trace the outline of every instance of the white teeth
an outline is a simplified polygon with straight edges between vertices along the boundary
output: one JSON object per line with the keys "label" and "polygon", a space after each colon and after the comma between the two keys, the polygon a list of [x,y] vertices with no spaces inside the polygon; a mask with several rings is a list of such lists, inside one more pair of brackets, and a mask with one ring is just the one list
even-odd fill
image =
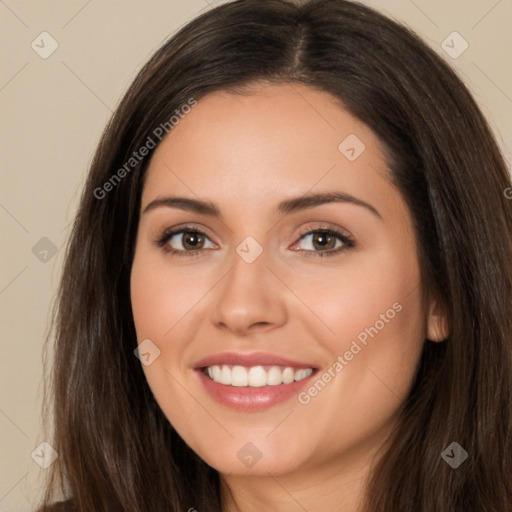
{"label": "white teeth", "polygon": [[225,365],[223,365],[221,371],[220,381],[226,384],[231,384],[231,372],[229,367]]}
{"label": "white teeth", "polygon": [[219,366],[213,366],[212,371],[213,369],[213,377],[211,378],[217,382],[221,380],[221,370]]}
{"label": "white teeth", "polygon": [[306,369],[301,369],[296,371],[295,374],[295,378],[294,376],[295,381],[298,381],[303,379],[307,377],[312,374],[313,370],[310,368]]}
{"label": "white teeth", "polygon": [[[248,385],[248,375],[247,371],[244,367],[240,366],[234,366],[231,372],[231,385],[239,387],[246,386]],[[215,372],[214,375],[214,379],[217,383],[221,381],[215,379]],[[220,382],[223,383],[225,382]]]}
{"label": "white teeth", "polygon": [[295,372],[292,368],[288,367],[287,366],[283,372],[283,383],[286,384],[292,383],[294,380]]}
{"label": "white teeth", "polygon": [[239,387],[262,387],[266,385],[273,386],[283,384],[289,384],[295,381],[299,381],[313,374],[313,368],[296,369],[289,367],[271,366],[267,372],[262,366],[256,366],[248,368],[241,366],[233,366],[232,368],[228,365],[214,365],[207,368],[207,374],[213,380],[221,384]]}
{"label": "white teeth", "polygon": [[254,387],[261,387],[267,385],[267,376],[266,372],[263,367],[259,366],[251,367],[249,371],[248,378],[248,382],[249,386]]}
{"label": "white teeth", "polygon": [[267,384],[270,385],[277,385],[281,384],[283,380],[282,377],[282,372],[279,367],[274,366],[272,367],[271,367],[267,373]]}

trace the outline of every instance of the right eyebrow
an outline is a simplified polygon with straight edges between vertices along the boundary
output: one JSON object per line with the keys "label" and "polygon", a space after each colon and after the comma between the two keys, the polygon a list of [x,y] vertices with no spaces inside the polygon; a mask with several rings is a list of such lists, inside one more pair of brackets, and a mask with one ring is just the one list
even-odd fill
{"label": "right eyebrow", "polygon": [[222,218],[220,211],[217,206],[210,202],[206,201],[183,197],[169,196],[158,198],[150,202],[144,209],[142,213],[144,214],[158,207],[164,207],[175,208],[198,213]]}

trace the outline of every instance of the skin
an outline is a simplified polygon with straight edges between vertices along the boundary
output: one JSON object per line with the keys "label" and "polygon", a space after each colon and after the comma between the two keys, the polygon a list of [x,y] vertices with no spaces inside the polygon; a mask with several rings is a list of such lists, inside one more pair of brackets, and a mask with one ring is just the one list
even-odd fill
{"label": "skin", "polygon": [[[160,408],[187,444],[222,475],[224,511],[237,510],[297,511],[358,511],[364,480],[397,419],[397,411],[410,390],[425,338],[438,342],[446,337],[445,317],[434,299],[423,305],[417,249],[410,214],[399,192],[387,178],[389,171],[378,139],[369,128],[334,103],[332,95],[304,85],[281,84],[256,87],[239,96],[219,91],[202,98],[158,146],[149,165],[141,199],[141,213],[131,277],[131,296],[138,343],[148,338],[160,349],[160,356],[143,370]],[[373,325],[397,302],[403,307],[308,404],[300,404],[296,397],[261,412],[238,412],[216,402],[205,392],[192,365],[199,359],[222,351],[266,352],[310,363],[324,373],[364,330]],[[273,213],[279,201],[305,193],[342,191],[372,205],[382,217],[352,203],[330,203],[280,216]],[[152,200],[171,194],[215,202],[223,218],[162,206],[141,214]],[[313,244],[314,234],[300,241],[300,233],[330,226],[352,237],[356,246],[320,259],[313,254],[344,246],[336,237],[326,249]],[[162,231],[188,223],[207,234],[197,249],[191,249],[184,234],[175,234],[166,246],[189,252],[183,257],[171,255],[153,243]],[[264,251],[250,265],[235,251],[239,244],[251,235]],[[337,147],[351,133],[365,144],[365,150],[352,162]],[[248,469],[236,454],[249,441],[261,451],[261,459]]]}

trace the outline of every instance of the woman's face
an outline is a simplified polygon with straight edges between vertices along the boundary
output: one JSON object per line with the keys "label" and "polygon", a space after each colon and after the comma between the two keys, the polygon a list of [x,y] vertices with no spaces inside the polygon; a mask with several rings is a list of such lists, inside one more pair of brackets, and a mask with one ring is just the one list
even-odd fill
{"label": "woman's face", "polygon": [[226,475],[277,475],[317,467],[339,472],[342,466],[360,467],[371,459],[392,427],[399,408],[409,392],[429,325],[426,311],[421,302],[420,272],[410,215],[398,191],[385,178],[388,171],[377,137],[361,122],[334,104],[333,96],[309,87],[299,84],[270,86],[240,96],[218,91],[203,98],[180,121],[156,149],[149,166],[141,201],[141,213],[131,278],[131,300],[145,376],[165,416],[190,447],[209,464]]}

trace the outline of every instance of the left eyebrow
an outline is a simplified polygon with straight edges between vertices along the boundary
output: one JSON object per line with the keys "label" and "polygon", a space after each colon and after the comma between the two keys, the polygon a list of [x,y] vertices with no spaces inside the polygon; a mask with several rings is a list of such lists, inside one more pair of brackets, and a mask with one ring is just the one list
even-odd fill
{"label": "left eyebrow", "polygon": [[[324,204],[333,203],[346,203],[356,205],[364,208],[382,220],[382,216],[375,207],[368,203],[349,194],[335,191],[326,193],[310,194],[287,199],[279,203],[276,209],[276,213],[281,216],[316,207]],[[171,208],[176,208],[184,210],[212,216],[222,218],[221,210],[213,202],[184,197],[166,196],[151,201],[144,209],[142,213],[144,214],[153,209],[163,206]]]}
{"label": "left eyebrow", "polygon": [[279,204],[276,211],[280,215],[284,215],[329,203],[347,203],[359,206],[365,208],[373,214],[382,220],[382,216],[375,207],[368,203],[349,194],[335,191],[334,192],[311,194],[285,200],[280,203]]}

